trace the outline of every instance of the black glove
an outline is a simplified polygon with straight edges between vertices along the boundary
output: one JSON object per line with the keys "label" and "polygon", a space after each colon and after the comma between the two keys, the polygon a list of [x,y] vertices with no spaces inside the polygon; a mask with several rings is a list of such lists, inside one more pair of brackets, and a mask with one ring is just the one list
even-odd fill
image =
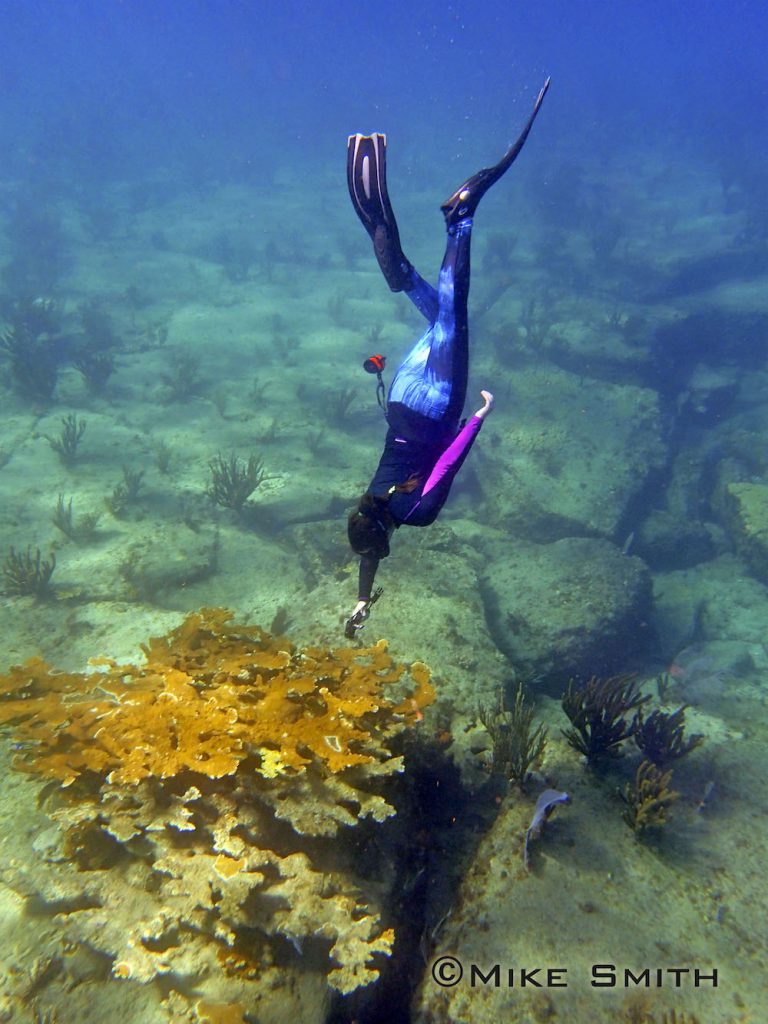
{"label": "black glove", "polygon": [[363,628],[365,622],[369,616],[371,607],[379,598],[383,592],[383,588],[379,587],[374,592],[371,597],[360,610],[346,620],[345,625],[344,634],[347,639],[354,639],[358,631]]}

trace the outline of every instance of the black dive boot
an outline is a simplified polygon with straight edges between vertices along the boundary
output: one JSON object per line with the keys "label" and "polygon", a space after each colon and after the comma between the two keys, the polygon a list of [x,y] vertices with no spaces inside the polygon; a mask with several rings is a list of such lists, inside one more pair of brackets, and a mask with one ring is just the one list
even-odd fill
{"label": "black dive boot", "polygon": [[397,225],[388,195],[386,183],[386,135],[376,132],[373,136],[353,135],[348,138],[347,174],[350,196],[357,214],[372,240],[376,257],[382,272],[390,288],[394,292],[406,290],[411,281],[411,265],[402,252]]}
{"label": "black dive boot", "polygon": [[536,100],[533,111],[517,141],[510,147],[500,161],[493,167],[480,170],[459,187],[441,206],[448,228],[463,219],[473,216],[480,200],[487,191],[510,167],[522,149],[534,122],[550,83],[550,78],[547,78]]}

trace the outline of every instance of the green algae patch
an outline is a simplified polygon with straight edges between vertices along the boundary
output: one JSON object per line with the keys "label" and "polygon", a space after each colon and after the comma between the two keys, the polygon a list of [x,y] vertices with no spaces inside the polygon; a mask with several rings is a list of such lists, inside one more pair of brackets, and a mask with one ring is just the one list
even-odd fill
{"label": "green algae patch", "polygon": [[733,483],[728,485],[728,517],[731,533],[738,549],[755,573],[764,581],[768,581],[768,485],[753,483]]}

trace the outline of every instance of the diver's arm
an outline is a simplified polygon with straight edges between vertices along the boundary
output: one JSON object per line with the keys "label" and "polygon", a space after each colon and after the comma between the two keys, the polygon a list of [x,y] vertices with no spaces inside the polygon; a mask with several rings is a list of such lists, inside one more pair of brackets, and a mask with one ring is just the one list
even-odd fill
{"label": "diver's arm", "polygon": [[370,613],[371,608],[378,600],[383,592],[383,588],[379,587],[372,594],[369,600],[359,602],[352,614],[345,622],[344,634],[347,639],[355,639],[359,632],[363,627]]}
{"label": "diver's arm", "polygon": [[481,391],[485,403],[472,417],[438,459],[424,485],[420,498],[404,518],[405,522],[415,526],[425,526],[434,522],[447,499],[451,486],[478,434],[484,420],[493,407],[493,395],[487,391]]}
{"label": "diver's arm", "polygon": [[350,617],[346,620],[344,633],[347,639],[354,639],[367,620],[372,606],[378,599],[382,592],[382,588],[373,591],[373,582],[379,561],[376,557],[365,555],[361,557],[359,576],[359,599]]}
{"label": "diver's arm", "polygon": [[369,555],[365,555],[360,558],[359,574],[358,597],[358,604],[355,609],[355,612],[359,611],[371,598],[373,591],[373,584],[380,559]]}
{"label": "diver's arm", "polygon": [[493,408],[494,400],[493,396],[490,392],[483,390],[481,394],[484,400],[483,406],[475,413],[440,457],[437,461],[424,486],[422,493],[422,501],[432,489],[448,476],[453,477],[459,470],[477,436],[484,420]]}

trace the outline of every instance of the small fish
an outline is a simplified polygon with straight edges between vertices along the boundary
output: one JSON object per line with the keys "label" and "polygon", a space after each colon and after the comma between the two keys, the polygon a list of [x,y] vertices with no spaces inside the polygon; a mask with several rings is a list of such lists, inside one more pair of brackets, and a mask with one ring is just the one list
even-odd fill
{"label": "small fish", "polygon": [[524,867],[529,868],[529,841],[538,837],[544,824],[554,809],[559,804],[569,804],[572,800],[567,793],[547,788],[538,798],[530,824],[525,834],[523,853]]}
{"label": "small fish", "polygon": [[411,712],[413,716],[415,723],[420,723],[424,721],[424,715],[416,700],[411,697],[408,702],[411,707]]}
{"label": "small fish", "polygon": [[631,531],[625,540],[620,553],[624,556],[628,556],[633,544],[635,537],[635,532]]}
{"label": "small fish", "polygon": [[698,812],[702,812],[707,806],[715,788],[715,784],[714,780],[709,780],[706,784],[701,798],[697,804],[696,809]]}

